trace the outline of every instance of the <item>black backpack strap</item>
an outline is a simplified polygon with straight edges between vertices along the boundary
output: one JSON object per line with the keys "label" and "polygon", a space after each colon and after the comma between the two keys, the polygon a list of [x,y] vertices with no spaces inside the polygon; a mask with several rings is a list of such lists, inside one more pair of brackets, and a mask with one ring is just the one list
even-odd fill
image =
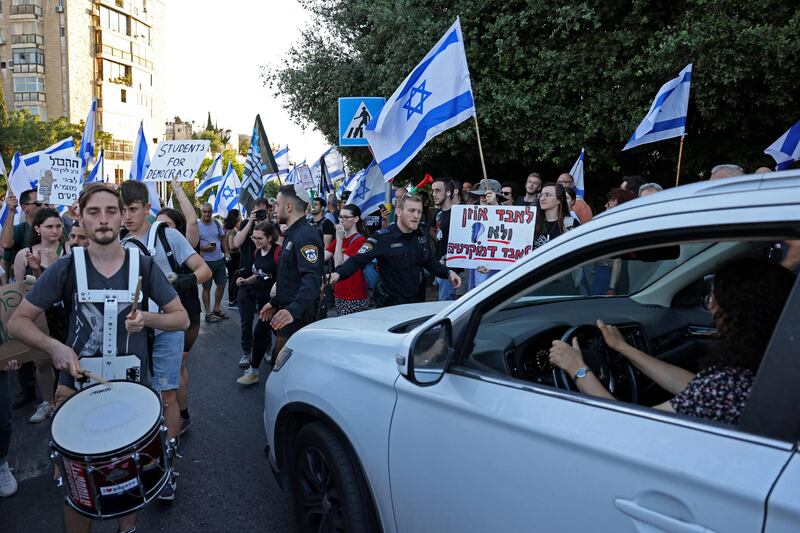
{"label": "black backpack strap", "polygon": [[174,253],[168,241],[166,234],[167,226],[166,224],[157,222],[156,235],[160,242],[169,262],[172,272],[179,273],[181,265],[180,266],[175,258]]}

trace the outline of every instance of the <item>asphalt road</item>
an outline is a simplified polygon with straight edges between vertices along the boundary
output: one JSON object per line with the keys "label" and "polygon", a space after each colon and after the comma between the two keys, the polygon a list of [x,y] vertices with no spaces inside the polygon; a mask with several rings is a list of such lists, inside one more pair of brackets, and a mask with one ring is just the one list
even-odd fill
{"label": "asphalt road", "polygon": [[[183,436],[183,458],[178,461],[178,489],[175,501],[170,504],[155,502],[140,514],[137,531],[150,532],[217,532],[226,531],[279,532],[294,531],[290,496],[279,488],[272,475],[263,450],[266,443],[263,425],[264,382],[244,388],[234,381],[242,374],[237,364],[240,356],[238,313],[229,309],[230,319],[209,325],[203,322],[200,336],[189,356],[191,428]],[[13,432],[9,462],[19,482],[19,492],[13,497],[0,499],[0,531],[28,533],[62,531],[62,492],[52,480],[52,468],[48,457],[49,421],[34,425],[27,421],[34,408],[29,405],[15,411]],[[93,531],[115,531],[115,521],[96,523]]]}

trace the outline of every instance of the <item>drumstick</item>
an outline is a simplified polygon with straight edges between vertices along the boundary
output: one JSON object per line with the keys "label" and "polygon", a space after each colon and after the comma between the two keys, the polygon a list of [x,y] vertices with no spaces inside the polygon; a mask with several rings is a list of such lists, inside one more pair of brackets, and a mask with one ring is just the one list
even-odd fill
{"label": "drumstick", "polygon": [[88,370],[80,370],[79,372],[84,378],[93,380],[101,384],[110,386],[112,383],[92,373]]}
{"label": "drumstick", "polygon": [[132,318],[138,308],[138,306],[140,295],[142,278],[143,277],[139,276],[136,284],[133,301],[131,307],[131,311],[128,318]]}

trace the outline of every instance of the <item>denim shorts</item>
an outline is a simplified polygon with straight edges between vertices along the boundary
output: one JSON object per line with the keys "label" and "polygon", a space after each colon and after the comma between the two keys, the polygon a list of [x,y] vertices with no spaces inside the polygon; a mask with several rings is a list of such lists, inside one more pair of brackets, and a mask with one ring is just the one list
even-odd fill
{"label": "denim shorts", "polygon": [[178,331],[171,332],[161,331],[157,331],[154,341],[153,350],[153,364],[154,376],[151,383],[152,387],[158,391],[166,391],[178,389],[180,380],[180,372],[183,348],[184,346],[184,331]]}

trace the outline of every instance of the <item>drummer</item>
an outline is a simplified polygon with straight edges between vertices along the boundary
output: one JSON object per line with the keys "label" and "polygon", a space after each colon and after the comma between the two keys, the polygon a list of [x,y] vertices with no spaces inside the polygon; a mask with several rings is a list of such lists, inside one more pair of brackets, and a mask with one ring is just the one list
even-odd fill
{"label": "drummer", "polygon": [[[81,359],[88,356],[95,360],[102,349],[104,336],[103,326],[108,317],[104,317],[104,302],[79,302],[77,291],[78,276],[85,276],[89,290],[123,291],[129,288],[129,268],[132,260],[117,238],[121,227],[122,200],[118,192],[107,184],[95,183],[86,187],[79,198],[81,224],[91,245],[85,248],[85,272],[78,272],[77,263],[71,256],[64,256],[47,269],[34,285],[14,314],[8,325],[11,334],[26,345],[49,353],[55,367],[61,370],[56,397],[56,406],[76,392],[77,380],[86,379],[81,372]],[[145,382],[148,375],[148,348],[147,329],[170,331],[185,330],[189,325],[189,319],[173,287],[151,258],[139,255],[139,274],[142,278],[140,302],[153,300],[162,312],[157,314],[138,309],[131,314],[131,304],[120,300],[116,317],[117,326],[115,334],[117,354],[136,355],[140,361],[139,374]],[[63,299],[69,318],[69,333],[66,345],[54,340],[39,330],[34,321],[47,308]],[[65,505],[65,528],[67,532],[85,532],[91,530],[91,521]],[[119,531],[135,531],[136,516],[135,512],[119,519]],[[103,377],[124,380],[128,375]]]}

